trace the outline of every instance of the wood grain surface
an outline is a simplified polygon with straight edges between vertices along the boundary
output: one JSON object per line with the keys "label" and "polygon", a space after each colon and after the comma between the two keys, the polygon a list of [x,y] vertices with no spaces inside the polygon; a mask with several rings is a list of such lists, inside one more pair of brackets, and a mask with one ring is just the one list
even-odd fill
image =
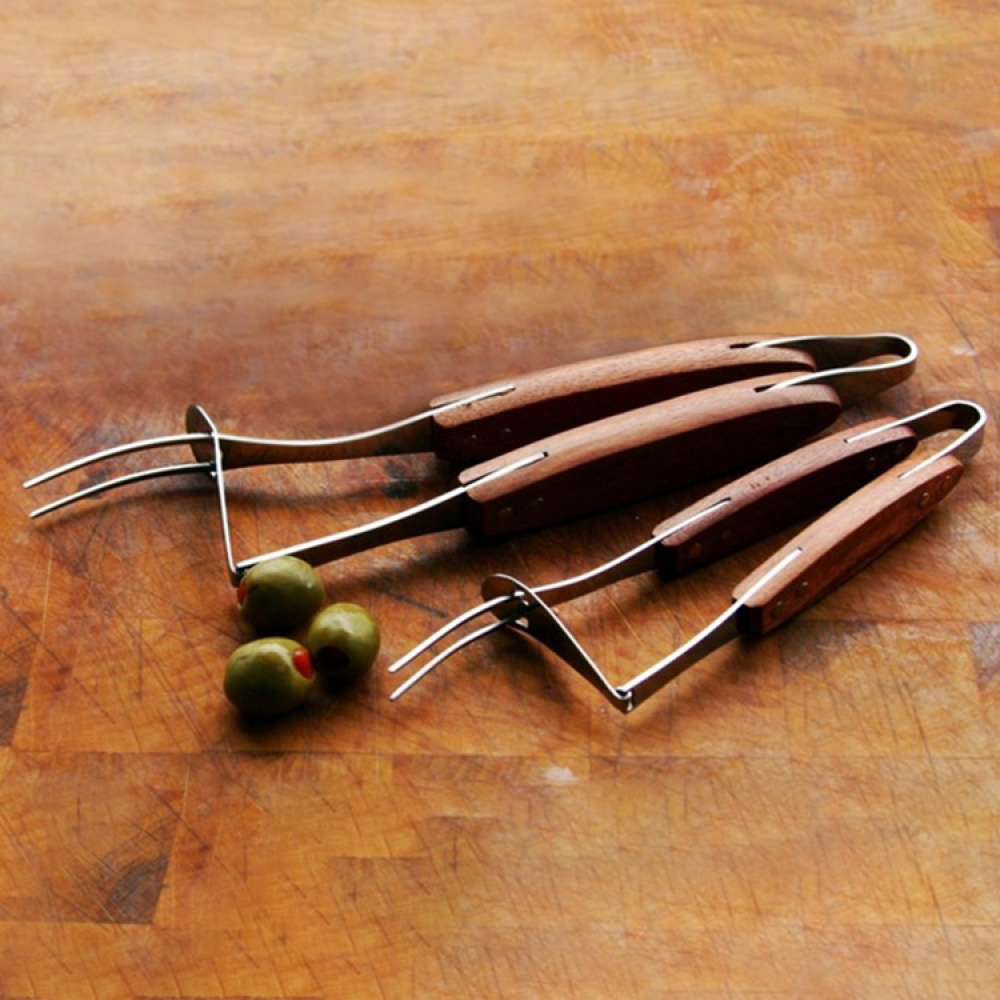
{"label": "wood grain surface", "polygon": [[[787,0],[783,2],[604,0],[160,2],[22,0],[0,6],[0,357],[4,378],[0,583],[0,997],[7,998],[755,998],[979,998],[1000,995],[1000,636],[997,415],[1000,365],[1000,11],[984,0]],[[541,583],[584,570],[638,542],[699,489],[492,544],[451,532],[398,543],[323,568],[330,596],[367,605],[384,628],[377,670],[358,688],[267,725],[240,722],[221,696],[223,664],[246,632],[234,613],[211,487],[197,480],[149,483],[32,523],[30,508],[105,473],[94,471],[27,492],[28,476],[93,449],[182,428],[186,404],[200,402],[224,430],[301,437],[358,430],[418,411],[431,397],[545,366],[688,339],[882,331],[912,335],[923,350],[914,378],[841,418],[838,427],[968,396],[992,415],[985,447],[946,502],[875,565],[771,636],[719,650],[628,717],[617,713],[565,666],[517,637],[495,636],[458,656],[394,704],[387,664],[478,596],[479,580],[498,569]],[[453,484],[453,471],[415,455],[234,473],[231,490],[236,555],[251,555],[399,510]],[[725,607],[733,585],[780,544],[784,535],[671,583],[635,579],[567,606],[565,618],[616,682],[658,659]]]}

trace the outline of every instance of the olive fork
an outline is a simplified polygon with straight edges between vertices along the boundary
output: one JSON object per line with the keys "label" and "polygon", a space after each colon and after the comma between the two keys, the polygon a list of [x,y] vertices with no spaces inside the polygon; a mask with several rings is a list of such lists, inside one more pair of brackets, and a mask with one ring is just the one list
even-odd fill
{"label": "olive fork", "polygon": [[[135,442],[87,456],[27,481],[29,488],[101,460],[145,449],[190,444],[198,461],[134,473],[88,487],[34,511],[36,517],[108,489],[157,477],[205,472],[215,481],[227,569],[233,583],[264,559],[293,554],[314,566],[402,538],[460,527],[481,538],[493,538],[557,523],[729,473],[781,454],[831,425],[846,406],[901,382],[913,372],[918,353],[915,342],[897,333],[852,336],[696,341],[552,369],[431,403],[431,410],[387,427],[344,437],[302,442],[222,434],[201,406],[188,407],[186,434]],[[459,486],[425,503],[371,523],[238,561],[233,553],[225,479],[229,469],[272,463],[319,461],[428,449],[456,463],[474,455],[492,455],[458,473]]]}
{"label": "olive fork", "polygon": [[[954,399],[897,421],[878,420],[810,443],[724,486],[657,526],[651,538],[622,555],[578,576],[535,587],[506,574],[492,574],[482,584],[483,603],[459,615],[388,667],[393,674],[416,662],[444,639],[485,614],[495,619],[458,639],[426,662],[389,696],[394,701],[454,653],[498,629],[511,629],[532,636],[566,662],[620,711],[628,713],[699,660],[740,635],[756,637],[768,633],[823,597],[874,560],[922,520],[955,485],[982,442],[987,414],[978,404]],[[615,686],[568,628],[554,607],[653,568],[669,579],[747,546],[819,513],[818,517],[736,586],[730,606],[690,640],[625,683]],[[912,455],[922,439],[954,430],[963,432],[925,458]]]}

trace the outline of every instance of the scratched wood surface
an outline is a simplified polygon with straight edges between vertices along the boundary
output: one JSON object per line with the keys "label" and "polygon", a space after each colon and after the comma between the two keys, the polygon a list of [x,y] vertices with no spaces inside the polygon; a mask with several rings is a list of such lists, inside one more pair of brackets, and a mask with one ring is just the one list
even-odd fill
{"label": "scratched wood surface", "polygon": [[[968,396],[997,416],[1000,366],[1000,12],[989,2],[529,0],[233,3],[26,0],[0,8],[0,356],[4,377],[0,582],[0,995],[4,998],[977,997],[1000,992],[1000,626],[996,429],[950,499],[880,562],[771,638],[718,651],[628,718],[617,714],[568,669],[524,643],[498,636],[461,655],[395,704],[385,665],[477,596],[480,577],[501,569],[544,583],[620,552],[693,495],[673,496],[502,543],[475,546],[454,532],[396,544],[323,569],[330,595],[366,604],[383,624],[384,649],[375,674],[357,689],[266,726],[241,724],[221,697],[222,665],[245,633],[234,615],[210,488],[196,480],[141,486],[35,523],[26,514],[62,487],[21,490],[27,476],[92,449],[181,428],[184,406],[200,401],[225,429],[300,437],[362,429],[412,412],[437,393],[555,363],[696,337],[903,331],[921,344],[917,374],[844,423]],[[247,555],[401,509],[444,489],[450,473],[420,455],[234,475],[233,522],[237,553]],[[766,544],[670,585],[639,579],[573,604],[565,615],[616,681],[658,658],[725,607],[731,587],[774,547]]]}

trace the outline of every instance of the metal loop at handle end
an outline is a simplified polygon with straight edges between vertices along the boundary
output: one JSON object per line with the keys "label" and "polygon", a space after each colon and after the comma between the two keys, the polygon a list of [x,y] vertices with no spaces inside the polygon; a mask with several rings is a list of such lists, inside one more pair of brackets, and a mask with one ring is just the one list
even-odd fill
{"label": "metal loop at handle end", "polygon": [[[848,406],[880,393],[910,377],[914,370],[920,351],[915,341],[902,334],[886,332],[869,334],[836,336],[813,336],[797,338],[783,338],[755,343],[752,347],[797,347],[811,355],[817,363],[817,370],[778,382],[765,391],[816,382],[831,386],[837,391],[844,405]],[[889,357],[893,360],[871,361]]]}

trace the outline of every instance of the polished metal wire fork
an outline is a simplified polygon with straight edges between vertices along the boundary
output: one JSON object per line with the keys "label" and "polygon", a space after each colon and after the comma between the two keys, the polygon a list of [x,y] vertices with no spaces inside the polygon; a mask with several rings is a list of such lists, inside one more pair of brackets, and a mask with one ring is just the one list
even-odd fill
{"label": "polished metal wire fork", "polygon": [[[685,670],[738,635],[761,635],[789,619],[858,571],[921,520],[956,483],[964,466],[980,448],[986,422],[986,412],[976,403],[954,399],[897,421],[881,421],[809,444],[727,485],[659,526],[648,540],[593,570],[535,588],[506,573],[490,575],[482,585],[483,602],[453,619],[388,667],[391,674],[410,666],[447,638],[484,615],[494,618],[435,654],[390,694],[396,701],[436,667],[462,649],[496,631],[507,628],[532,636],[573,668],[619,710],[628,713]],[[622,685],[614,686],[559,615],[555,606],[656,568],[666,575],[676,574],[767,536],[773,528],[827,511],[737,586],[730,606],[690,640]],[[952,429],[963,432],[927,457],[905,462],[920,440]]]}

